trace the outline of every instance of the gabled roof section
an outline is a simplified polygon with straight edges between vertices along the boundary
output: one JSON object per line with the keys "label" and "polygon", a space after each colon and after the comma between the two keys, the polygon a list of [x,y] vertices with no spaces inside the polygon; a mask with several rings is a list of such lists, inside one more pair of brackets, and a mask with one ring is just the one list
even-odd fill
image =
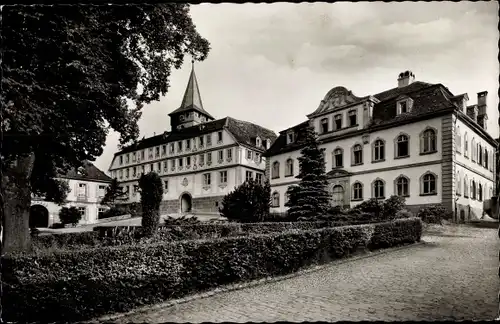
{"label": "gabled roof section", "polygon": [[[294,150],[299,149],[303,146],[302,144],[302,138],[303,132],[309,125],[309,121],[304,121],[304,122],[282,131],[280,131],[280,135],[278,137],[268,150],[264,154],[264,156],[273,156],[282,153],[288,152]],[[286,138],[287,134],[291,131],[293,131],[295,135],[295,139],[294,142],[287,145]]]}
{"label": "gabled roof section", "polygon": [[183,112],[187,112],[193,110],[197,111],[213,119],[214,119],[204,108],[203,106],[199,88],[194,68],[194,63],[193,63],[191,72],[185,92],[182,102],[180,107],[169,114],[169,116]]}
{"label": "gabled roof section", "polygon": [[61,175],[61,178],[74,179],[86,181],[90,181],[111,182],[112,178],[108,176],[102,171],[96,167],[89,161],[84,161],[82,169],[78,170],[74,168],[68,171],[65,175]]}
{"label": "gabled roof section", "polygon": [[[239,144],[244,144],[261,150],[265,150],[264,141],[269,139],[272,143],[276,140],[277,136],[273,131],[253,123],[248,122],[239,120],[229,117],[227,117],[227,122],[226,126],[228,131],[232,134]],[[256,146],[256,139],[258,135],[262,141],[259,147]]]}
{"label": "gabled roof section", "polygon": [[406,94],[420,90],[428,87],[434,85],[429,83],[418,81],[416,81],[405,87],[398,87],[387,90],[374,95],[377,99],[381,101],[385,101],[391,99],[400,95]]}

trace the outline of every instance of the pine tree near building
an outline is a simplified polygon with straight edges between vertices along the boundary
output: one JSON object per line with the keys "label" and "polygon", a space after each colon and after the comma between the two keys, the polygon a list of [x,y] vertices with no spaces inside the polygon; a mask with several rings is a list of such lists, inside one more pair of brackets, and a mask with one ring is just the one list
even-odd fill
{"label": "pine tree near building", "polygon": [[106,186],[106,191],[105,195],[101,201],[101,205],[114,206],[117,201],[124,201],[128,198],[128,193],[124,191],[123,190],[121,186],[119,184],[116,178],[115,177],[107,188]]}
{"label": "pine tree near building", "polygon": [[302,142],[305,146],[301,149],[301,156],[298,158],[299,162],[299,173],[297,177],[300,181],[297,187],[287,191],[290,195],[288,204],[289,208],[288,212],[290,217],[298,219],[313,219],[318,216],[326,214],[330,206],[330,196],[327,190],[328,182],[326,176],[326,169],[324,155],[325,149],[319,148],[319,144],[316,133],[312,127],[307,127],[302,135]]}

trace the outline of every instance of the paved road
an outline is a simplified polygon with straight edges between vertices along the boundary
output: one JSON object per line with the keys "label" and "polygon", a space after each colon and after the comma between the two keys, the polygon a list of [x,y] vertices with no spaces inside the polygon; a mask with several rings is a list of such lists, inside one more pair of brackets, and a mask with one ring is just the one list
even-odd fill
{"label": "paved road", "polygon": [[319,271],[278,282],[226,293],[155,311],[125,317],[112,321],[117,323],[140,322],[197,322],[298,321],[379,320],[389,321],[410,320],[491,320],[496,317],[498,308],[497,297],[499,284],[498,271],[498,238],[496,229],[482,229],[456,226],[447,228],[446,233],[423,237],[427,244],[376,256],[338,264],[334,263]]}

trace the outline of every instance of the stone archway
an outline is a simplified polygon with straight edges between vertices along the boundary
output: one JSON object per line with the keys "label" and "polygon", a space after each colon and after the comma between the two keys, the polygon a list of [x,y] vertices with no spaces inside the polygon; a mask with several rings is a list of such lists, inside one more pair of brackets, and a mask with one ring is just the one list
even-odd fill
{"label": "stone archway", "polygon": [[41,205],[34,205],[30,207],[29,226],[31,228],[47,228],[49,224],[49,213],[47,209],[47,208]]}
{"label": "stone archway", "polygon": [[186,192],[181,195],[180,200],[181,213],[186,213],[191,212],[192,208],[192,198],[190,194]]}
{"label": "stone archway", "polygon": [[336,185],[333,187],[332,194],[333,192],[332,202],[332,206],[338,206],[343,207],[344,205],[344,198],[345,192],[344,188],[340,185]]}

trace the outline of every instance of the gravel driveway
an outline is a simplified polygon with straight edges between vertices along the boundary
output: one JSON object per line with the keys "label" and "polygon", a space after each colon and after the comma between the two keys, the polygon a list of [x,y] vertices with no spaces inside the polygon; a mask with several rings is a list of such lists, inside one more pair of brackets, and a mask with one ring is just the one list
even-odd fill
{"label": "gravel driveway", "polygon": [[449,226],[444,232],[424,236],[425,244],[362,259],[330,265],[316,272],[285,280],[192,301],[172,307],[132,315],[112,321],[116,323],[141,322],[236,322],[303,321],[376,320],[391,321],[414,320],[491,320],[496,317],[498,308],[497,297],[499,284],[498,271],[498,238],[496,229],[484,229],[461,226]]}

